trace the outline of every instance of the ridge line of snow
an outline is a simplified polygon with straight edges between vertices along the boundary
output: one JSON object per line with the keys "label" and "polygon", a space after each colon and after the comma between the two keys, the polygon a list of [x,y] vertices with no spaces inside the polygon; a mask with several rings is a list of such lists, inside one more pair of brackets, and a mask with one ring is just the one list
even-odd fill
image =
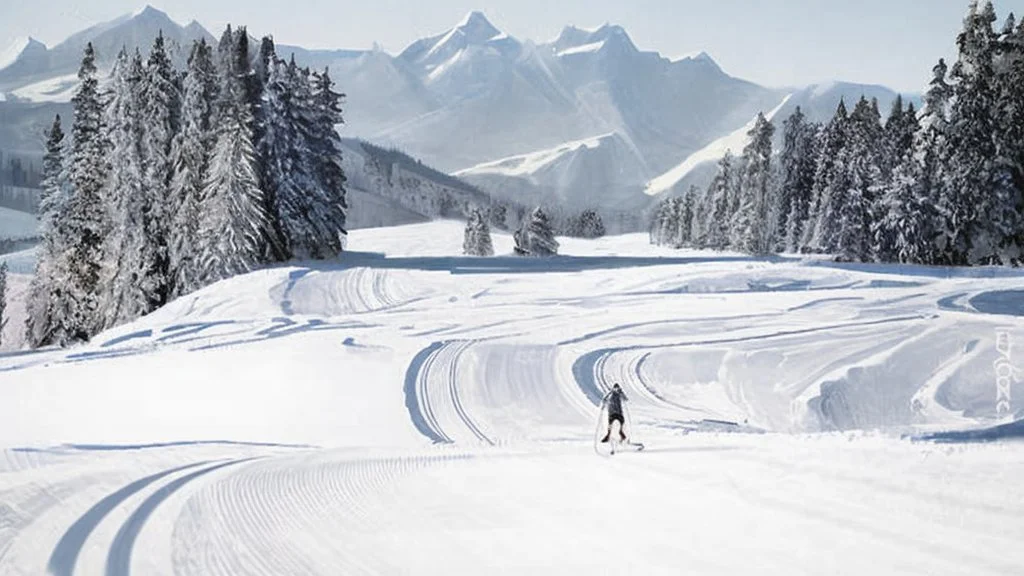
{"label": "ridge line of snow", "polygon": [[[698,166],[706,162],[717,161],[724,157],[726,151],[731,151],[735,154],[739,154],[748,142],[747,134],[753,127],[757,119],[756,115],[751,121],[731,133],[716,140],[689,156],[680,164],[661,175],[649,181],[644,192],[652,197],[672,189]],[[767,114],[766,118],[770,121],[776,116],[789,101],[794,94],[792,93],[785,96],[780,104]]]}
{"label": "ridge line of snow", "polygon": [[2,52],[0,52],[0,71],[14,64],[30,44],[33,39],[29,37],[18,37]]}
{"label": "ridge line of snow", "polygon": [[563,143],[553,147],[532,152],[508,157],[483,163],[456,172],[452,175],[457,177],[468,174],[496,174],[521,176],[533,174],[538,170],[550,164],[565,154],[584,148],[593,149],[600,146],[601,141],[616,135],[614,131],[597,136]]}
{"label": "ridge line of snow", "polygon": [[573,54],[589,53],[598,52],[605,44],[605,40],[565,49],[555,54],[560,57]]}

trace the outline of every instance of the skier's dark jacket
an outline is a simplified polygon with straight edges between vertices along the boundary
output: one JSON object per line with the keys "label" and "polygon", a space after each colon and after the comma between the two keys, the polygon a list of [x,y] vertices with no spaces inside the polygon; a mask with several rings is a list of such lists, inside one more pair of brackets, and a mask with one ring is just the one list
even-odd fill
{"label": "skier's dark jacket", "polygon": [[603,401],[607,403],[608,407],[608,415],[623,415],[622,401],[628,401],[628,399],[622,391],[613,389],[604,396]]}

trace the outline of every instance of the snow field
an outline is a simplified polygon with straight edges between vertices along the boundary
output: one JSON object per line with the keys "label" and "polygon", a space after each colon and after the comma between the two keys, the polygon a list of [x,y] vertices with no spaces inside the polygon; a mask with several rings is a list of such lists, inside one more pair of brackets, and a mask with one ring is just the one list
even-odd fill
{"label": "snow field", "polygon": [[[0,574],[403,574],[537,573],[542,574],[735,574],[1018,574],[1022,565],[1024,451],[1013,441],[984,445],[931,444],[904,438],[935,430],[987,427],[1005,420],[995,409],[996,330],[1022,334],[1018,273],[836,265],[787,257],[759,260],[732,254],[680,252],[648,246],[644,234],[584,241],[560,238],[563,256],[551,260],[511,258],[511,238],[495,233],[495,258],[461,258],[462,223],[438,222],[354,233],[341,260],[270,268],[219,283],[72,350],[0,354]],[[600,458],[592,449],[599,397],[615,381],[624,385],[633,422],[627,430],[648,450]],[[1013,410],[1024,408],[1024,389],[1014,385]]]}

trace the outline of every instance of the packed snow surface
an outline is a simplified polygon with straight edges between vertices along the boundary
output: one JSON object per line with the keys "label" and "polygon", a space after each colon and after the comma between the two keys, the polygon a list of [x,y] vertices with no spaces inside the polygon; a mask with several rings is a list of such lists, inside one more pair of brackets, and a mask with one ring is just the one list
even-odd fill
{"label": "packed snow surface", "polygon": [[[997,367],[1016,378],[1019,354],[1004,345],[1024,336],[1022,276],[1016,271],[841,265],[796,257],[756,258],[650,247],[642,234],[586,241],[560,238],[563,255],[552,259],[461,257],[462,223],[432,223],[352,232],[348,252],[336,261],[274,267],[218,283],[78,348],[0,354],[0,574],[660,574],[1020,574],[1024,561],[1024,445],[1005,439],[1021,429],[997,409]],[[610,456],[595,440],[599,398],[614,383],[621,383],[629,398],[630,434],[647,449]],[[1011,413],[1024,408],[1024,388],[1012,385]],[[495,234],[496,253],[510,254],[511,238]],[[961,443],[981,428],[994,443]],[[941,442],[915,440],[933,432]]]}

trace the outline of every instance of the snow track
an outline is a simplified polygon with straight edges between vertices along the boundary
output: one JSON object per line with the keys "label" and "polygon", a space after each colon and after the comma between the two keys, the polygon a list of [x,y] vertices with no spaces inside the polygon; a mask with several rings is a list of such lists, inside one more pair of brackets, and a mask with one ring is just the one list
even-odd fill
{"label": "snow track", "polygon": [[[282,458],[253,465],[203,489],[189,501],[183,521],[175,527],[173,545],[176,574],[193,575],[364,574],[376,574],[388,558],[370,556],[362,552],[359,542],[385,528],[373,506],[373,496],[384,494],[395,479],[429,466],[441,465],[462,456],[446,455],[432,457],[352,459],[343,455],[313,454]],[[298,534],[304,535],[300,541],[293,538]]]}
{"label": "snow track", "polygon": [[[554,346],[533,346],[496,341],[448,341],[435,343],[420,352],[406,377],[407,406],[417,427],[431,440],[452,443],[478,443],[491,446],[516,442],[564,439],[566,429],[584,429],[591,417],[592,409],[574,387],[557,373],[558,348]],[[579,439],[584,435],[574,434],[572,438]]]}

